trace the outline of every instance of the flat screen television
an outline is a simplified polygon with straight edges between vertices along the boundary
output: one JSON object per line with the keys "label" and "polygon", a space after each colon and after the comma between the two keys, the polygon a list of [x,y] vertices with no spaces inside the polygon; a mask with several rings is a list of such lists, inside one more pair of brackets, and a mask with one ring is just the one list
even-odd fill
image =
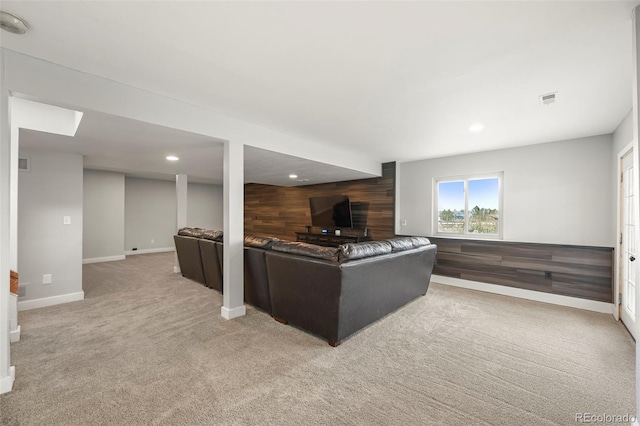
{"label": "flat screen television", "polygon": [[352,228],[352,217],[350,201],[348,196],[344,195],[338,196],[314,197],[309,198],[312,223],[313,227],[332,228]]}

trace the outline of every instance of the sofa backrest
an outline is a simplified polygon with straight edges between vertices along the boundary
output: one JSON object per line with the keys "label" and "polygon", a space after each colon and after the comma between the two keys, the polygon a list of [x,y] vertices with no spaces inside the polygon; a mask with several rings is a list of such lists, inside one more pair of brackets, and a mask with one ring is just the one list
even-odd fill
{"label": "sofa backrest", "polygon": [[280,239],[273,237],[268,236],[250,235],[246,235],[244,238],[244,246],[247,247],[257,248],[264,249],[271,249],[274,243],[281,241]]}
{"label": "sofa backrest", "polygon": [[339,248],[339,261],[342,262],[380,255],[387,254],[392,252],[392,245],[386,241],[369,241],[371,242],[353,243],[342,244]]}
{"label": "sofa backrest", "polygon": [[272,245],[272,250],[274,251],[291,254],[332,261],[337,261],[339,249],[331,247],[325,247],[301,242],[279,241]]}
{"label": "sofa backrest", "polygon": [[207,239],[217,241],[221,241],[223,237],[223,231],[217,230],[209,230],[201,228],[184,227],[184,228],[179,229],[177,234],[180,236],[188,236],[190,237]]}

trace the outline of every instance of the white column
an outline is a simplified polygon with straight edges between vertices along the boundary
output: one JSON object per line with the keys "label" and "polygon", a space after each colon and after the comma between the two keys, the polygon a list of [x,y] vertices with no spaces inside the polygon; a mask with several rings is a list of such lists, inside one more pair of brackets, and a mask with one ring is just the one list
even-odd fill
{"label": "white column", "polygon": [[[637,171],[637,165],[640,164],[640,153],[638,140],[639,134],[640,107],[639,102],[640,97],[638,91],[640,87],[640,38],[640,27],[638,17],[640,6],[633,9],[632,18],[632,65],[633,69],[632,86],[633,111],[632,115],[633,127],[633,135],[634,163]],[[640,347],[637,341],[636,348],[636,417],[640,412]],[[640,197],[635,196],[634,199],[634,223],[640,224]],[[635,172],[634,175],[634,180],[633,184],[635,188],[640,188],[640,173]],[[640,242],[640,227],[636,226],[636,233],[635,240]],[[640,292],[636,292],[636,302],[635,306],[640,306]],[[640,267],[636,271],[636,283],[640,282]],[[634,425],[639,425],[638,419],[635,420]]]}
{"label": "white column", "polygon": [[[176,210],[177,214],[176,231],[187,226],[187,204],[188,178],[186,174],[176,174]],[[179,273],[181,272],[177,256],[177,252],[176,250],[174,272]]]}
{"label": "white column", "polygon": [[244,255],[243,245],[244,239],[244,144],[224,141],[224,182],[223,186],[224,198],[223,206],[224,228],[223,296],[223,306],[220,314],[227,319],[232,319],[246,314],[246,309],[244,303],[244,283],[243,279]]}
{"label": "white column", "polygon": [[[10,148],[11,155],[10,162],[10,232],[9,236],[10,246],[10,269],[18,272],[18,177],[19,141],[19,128],[15,125],[16,117],[14,116],[11,123]],[[10,315],[9,319],[10,335],[10,342],[16,342],[20,340],[20,327],[18,324],[18,296],[11,294],[9,299],[9,309]]]}
{"label": "white column", "polygon": [[9,97],[4,80],[5,55],[4,50],[0,50],[0,157],[0,394],[8,392],[12,390],[15,374],[15,368],[10,365],[9,311],[10,288],[9,283],[10,259],[10,204],[11,142]]}

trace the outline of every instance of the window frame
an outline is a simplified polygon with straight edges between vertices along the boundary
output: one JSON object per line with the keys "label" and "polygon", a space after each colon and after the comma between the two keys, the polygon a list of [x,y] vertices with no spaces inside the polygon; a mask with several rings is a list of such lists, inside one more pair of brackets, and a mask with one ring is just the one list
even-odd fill
{"label": "window frame", "polygon": [[[504,218],[505,219],[503,197],[504,199],[504,172],[493,172],[489,173],[471,174],[450,176],[436,177],[433,178],[433,188],[432,192],[433,196],[432,204],[433,208],[432,217],[432,235],[443,238],[477,239],[488,240],[503,240]],[[491,179],[492,178],[498,178],[498,234],[490,234],[468,233],[469,221],[469,201],[468,182],[471,180]],[[438,227],[439,221],[439,183],[450,182],[458,182],[463,181],[464,201],[464,225],[462,233],[440,232]]]}

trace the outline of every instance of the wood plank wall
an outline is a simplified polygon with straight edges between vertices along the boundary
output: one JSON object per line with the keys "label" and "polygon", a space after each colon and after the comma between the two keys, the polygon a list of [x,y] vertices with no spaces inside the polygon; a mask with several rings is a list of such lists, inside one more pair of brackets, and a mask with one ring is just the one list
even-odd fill
{"label": "wood plank wall", "polygon": [[[523,243],[495,241],[453,239],[430,237],[431,241],[438,245],[437,263],[434,269],[434,274],[543,292],[606,302],[613,302],[613,248]],[[545,276],[545,272],[551,272],[551,277]]]}
{"label": "wood plank wall", "polygon": [[[353,204],[359,203],[362,208],[368,203],[366,222],[371,236],[375,239],[393,238],[394,234],[395,190],[395,162],[382,164],[382,177],[377,178],[293,187],[285,187],[257,184],[245,184],[245,196],[244,225],[246,234],[269,235],[288,240],[295,240],[295,232],[304,232],[306,226],[311,224],[309,198],[319,196],[348,195]],[[355,221],[357,215],[357,204],[353,213]],[[362,231],[353,230],[349,232],[362,234]],[[321,229],[314,229],[316,233]]]}

